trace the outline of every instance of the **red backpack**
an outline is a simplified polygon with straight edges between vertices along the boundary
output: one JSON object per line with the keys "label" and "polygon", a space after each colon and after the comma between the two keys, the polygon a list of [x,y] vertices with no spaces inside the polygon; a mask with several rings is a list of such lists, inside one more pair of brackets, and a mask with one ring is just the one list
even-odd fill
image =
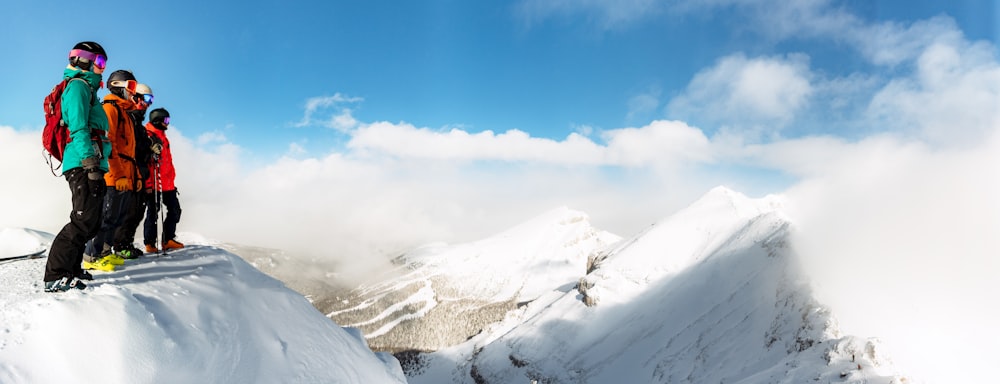
{"label": "red backpack", "polygon": [[63,159],[64,150],[68,142],[71,140],[67,124],[62,118],[61,101],[64,90],[67,84],[74,79],[65,79],[54,86],[52,90],[44,99],[45,125],[42,132],[42,144],[45,151],[48,155],[47,162],[54,175],[56,166],[51,160],[53,158],[61,163]]}

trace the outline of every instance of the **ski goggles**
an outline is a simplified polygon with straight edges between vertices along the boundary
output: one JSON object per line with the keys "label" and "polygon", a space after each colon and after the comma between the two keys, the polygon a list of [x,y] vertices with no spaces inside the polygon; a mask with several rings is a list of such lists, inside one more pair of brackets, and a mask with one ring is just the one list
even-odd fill
{"label": "ski goggles", "polygon": [[109,87],[119,87],[124,88],[131,93],[135,93],[137,85],[138,85],[137,81],[133,80],[128,80],[124,81],[120,80],[110,82]]}
{"label": "ski goggles", "polygon": [[145,104],[150,105],[153,103],[154,95],[150,94],[140,94],[142,100]]}
{"label": "ski goggles", "polygon": [[106,66],[106,62],[107,58],[105,55],[97,54],[85,50],[79,49],[75,49],[70,51],[69,58],[76,57],[87,62],[91,62],[98,68],[103,70]]}
{"label": "ski goggles", "polygon": [[168,116],[169,117],[164,117],[163,120],[162,124],[165,126],[169,125],[170,121],[170,117]]}

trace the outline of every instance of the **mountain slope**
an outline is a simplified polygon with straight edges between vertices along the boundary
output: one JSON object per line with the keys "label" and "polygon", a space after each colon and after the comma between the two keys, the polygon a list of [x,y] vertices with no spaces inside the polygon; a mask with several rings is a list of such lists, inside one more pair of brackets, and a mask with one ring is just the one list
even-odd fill
{"label": "mountain slope", "polygon": [[46,259],[21,261],[0,265],[0,275],[4,276],[0,307],[0,383],[76,382],[125,383],[333,382],[344,383],[405,382],[396,360],[387,354],[372,354],[357,330],[341,328],[313,308],[307,300],[230,253],[212,247],[193,245],[164,257],[147,257],[128,262],[120,271],[98,274],[86,290],[54,294],[41,292],[41,275]]}
{"label": "mountain slope", "polygon": [[475,242],[455,245],[435,244],[416,249],[397,258],[398,268],[372,283],[359,287],[340,300],[314,304],[321,308],[330,308],[329,315],[339,323],[362,329],[372,348],[397,352],[411,350],[430,351],[461,343],[490,324],[499,321],[520,303],[528,302],[554,289],[570,290],[584,270],[587,258],[593,251],[618,241],[620,237],[592,228],[585,214],[565,208],[559,208],[545,213],[529,221],[490,238]]}
{"label": "mountain slope", "polygon": [[412,383],[461,383],[556,382],[751,383],[848,382],[889,383],[894,379],[892,366],[878,352],[877,341],[840,336],[834,318],[813,299],[793,253],[785,244],[791,226],[780,213],[781,201],[775,197],[753,200],[719,187],[693,205],[637,235],[593,256],[589,273],[581,279],[576,292],[549,292],[465,343],[404,362]]}

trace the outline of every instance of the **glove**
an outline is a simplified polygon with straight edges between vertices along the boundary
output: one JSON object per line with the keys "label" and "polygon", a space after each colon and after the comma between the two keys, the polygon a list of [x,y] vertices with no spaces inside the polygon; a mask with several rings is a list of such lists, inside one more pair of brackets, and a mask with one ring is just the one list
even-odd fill
{"label": "glove", "polygon": [[82,160],[81,164],[84,170],[87,174],[89,180],[99,180],[103,179],[104,172],[100,169],[100,162],[99,158],[95,157],[87,157]]}
{"label": "glove", "polygon": [[131,184],[127,178],[120,178],[115,181],[115,189],[118,191],[130,191],[132,188]]}
{"label": "glove", "polygon": [[151,146],[151,149],[153,153],[158,155],[161,153],[162,149],[162,145],[158,143],[156,143]]}

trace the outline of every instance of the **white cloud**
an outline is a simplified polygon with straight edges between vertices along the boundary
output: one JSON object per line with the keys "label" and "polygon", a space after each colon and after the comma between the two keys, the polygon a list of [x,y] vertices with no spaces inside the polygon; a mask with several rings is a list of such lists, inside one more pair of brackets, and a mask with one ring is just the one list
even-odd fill
{"label": "white cloud", "polygon": [[395,124],[381,122],[363,126],[353,133],[348,147],[356,151],[375,152],[395,157],[425,159],[466,161],[485,160],[518,161],[534,161],[559,164],[600,164],[603,160],[603,155],[600,147],[588,139],[578,134],[571,134],[563,141],[558,142],[550,139],[536,138],[516,129],[497,134],[491,131],[472,133],[459,129],[452,129],[445,132],[422,128],[417,128],[408,124]]}
{"label": "white cloud", "polygon": [[574,131],[579,134],[585,136],[589,136],[593,134],[595,130],[595,128],[589,125],[579,125],[574,127]]}
{"label": "white cloud", "polygon": [[357,127],[359,123],[352,115],[353,111],[347,108],[343,108],[339,114],[334,115],[326,125],[326,126],[342,132],[346,132]]}
{"label": "white cloud", "polygon": [[626,1],[606,0],[522,0],[515,5],[516,14],[526,25],[531,26],[553,18],[578,16],[604,30],[621,29],[637,23],[655,20],[658,15],[669,14],[680,17],[728,8],[738,8],[742,18],[753,22],[756,30],[763,35],[779,40],[795,37],[837,36],[856,29],[864,23],[861,19],[845,10],[831,5],[829,0],[776,1],[772,0],[677,0],[673,1],[651,0],[630,0]]}
{"label": "white cloud", "polygon": [[[227,140],[226,136],[221,132],[217,131],[211,131],[199,135],[196,141],[200,145],[205,145],[213,143],[225,143]],[[177,130],[177,128],[174,129]]]}
{"label": "white cloud", "polygon": [[[352,110],[342,105],[362,102],[364,98],[347,96],[337,93],[332,96],[315,97],[307,99],[303,117],[299,122],[292,124],[296,127],[303,127],[318,124],[326,127],[344,131],[351,129],[357,124],[352,115]],[[329,114],[329,118],[317,120],[314,116],[318,114]],[[334,112],[332,113],[328,112],[331,108]]]}
{"label": "white cloud", "polygon": [[607,131],[603,135],[608,144],[606,150],[607,165],[664,167],[688,166],[708,162],[713,158],[713,149],[708,139],[699,129],[691,127],[682,122],[672,121],[655,121],[643,128],[626,128]]}
{"label": "white cloud", "polygon": [[606,141],[606,145],[599,144],[580,134],[572,133],[562,141],[533,137],[523,131],[512,130],[499,134],[489,131],[472,133],[459,129],[437,131],[426,128],[418,128],[408,124],[394,124],[383,122],[363,126],[353,133],[348,147],[357,152],[403,159],[476,162],[481,161],[531,162],[552,165],[579,166],[673,167],[682,164],[706,162],[712,157],[708,138],[699,130],[681,122],[669,121],[655,121],[644,127],[615,129],[602,132],[601,137]]}
{"label": "white cloud", "polygon": [[[644,127],[608,131],[601,134],[609,143],[602,146],[576,133],[561,141],[532,137],[521,131],[469,133],[460,130],[438,131],[401,124],[375,123],[355,129],[349,151],[301,158],[285,157],[261,168],[248,168],[247,152],[227,141],[189,139],[181,129],[169,129],[183,213],[179,230],[226,241],[285,249],[317,260],[374,266],[396,252],[430,241],[462,241],[487,236],[551,208],[565,205],[591,213],[597,226],[624,233],[638,230],[696,198],[721,180],[691,170],[683,164],[699,159],[708,141],[698,130],[679,122],[656,122]],[[23,165],[4,172],[4,176],[18,180],[19,187],[0,190],[0,226],[25,226],[58,233],[69,209],[69,192],[64,180],[50,176],[36,146],[39,132],[23,132],[0,127],[0,162]],[[627,173],[604,167],[629,167]]]}
{"label": "white cloud", "polygon": [[716,10],[723,8],[736,8],[741,16],[748,21],[749,29],[774,41],[799,40],[821,40],[824,44],[835,43],[844,43],[855,49],[871,62],[878,65],[895,66],[914,59],[929,46],[941,42],[954,43],[965,39],[951,17],[940,16],[907,24],[893,21],[869,21],[830,0],[775,1],[771,0],[681,0],[671,5],[670,11],[681,15]]}
{"label": "white cloud", "polygon": [[[1000,250],[1000,199],[1000,136],[995,128],[991,137],[973,148],[939,150],[925,145],[886,138],[869,140],[829,153],[827,165],[787,192],[795,207],[792,214],[800,231],[795,241],[820,301],[832,308],[846,333],[880,337],[891,356],[905,372],[931,382],[965,382],[986,376],[997,356],[993,348],[1000,340],[992,330],[1000,319],[998,308],[984,304],[998,302],[994,272],[1000,269],[1000,261],[995,257]],[[939,354],[960,349],[961,354]]]}
{"label": "white cloud", "polygon": [[[819,130],[857,139],[867,135],[891,132],[940,146],[971,145],[988,135],[1000,121],[1000,74],[995,46],[986,42],[967,42],[951,18],[942,16],[905,25],[891,22],[866,23],[840,9],[830,10],[826,1],[813,1],[776,9],[767,18],[794,12],[795,17],[779,17],[795,24],[782,32],[782,39],[800,35],[848,42],[875,65],[874,71],[834,75],[824,71],[813,72],[807,58],[801,54],[773,57],[746,58],[742,53],[724,57],[714,66],[698,73],[683,92],[668,103],[668,115],[723,132],[735,130],[748,137],[785,132],[791,126],[795,131],[790,135],[800,137]],[[852,26],[835,35],[830,32],[831,26]],[[759,7],[759,2],[737,2],[739,6]]]}
{"label": "white cloud", "polygon": [[995,60],[995,47],[983,43],[954,45],[936,44],[930,46],[920,54],[916,62],[917,69],[912,76],[894,79],[874,96],[868,110],[871,120],[894,130],[907,132],[939,145],[973,145],[982,140],[1000,126],[1000,67]]}
{"label": "white cloud", "polygon": [[308,152],[302,144],[298,143],[290,143],[288,147],[287,154],[290,156],[299,156],[306,155]]}
{"label": "white cloud", "polygon": [[[53,176],[43,156],[40,142],[41,131],[18,131],[11,127],[0,125],[0,164],[4,164],[0,169],[0,174],[4,180],[4,187],[0,189],[0,227],[28,227],[55,233],[68,221],[70,209],[70,190],[64,178]],[[57,168],[56,173],[61,175],[61,170]]]}
{"label": "white cloud", "polygon": [[[623,231],[638,230],[694,198],[718,182],[680,175],[681,171],[667,173],[638,169],[623,175],[617,172],[605,173],[596,166],[547,162],[543,159],[479,163],[467,157],[425,157],[356,151],[304,158],[283,158],[261,169],[240,169],[238,152],[208,151],[187,145],[188,141],[177,137],[178,180],[184,213],[180,229],[234,242],[282,248],[318,260],[347,263],[359,268],[384,262],[384,257],[427,242],[473,240],[496,232],[556,206],[566,205],[592,213],[596,224]],[[454,132],[459,144],[484,140],[510,140],[513,146],[531,139],[512,134],[475,137]],[[426,132],[400,130],[412,146],[420,147],[436,140],[456,140],[443,133],[443,137],[423,136]],[[636,205],[611,203],[615,201],[644,201]],[[554,141],[549,149],[562,151]],[[653,159],[660,154],[649,152],[645,156]]]}
{"label": "white cloud", "polygon": [[920,55],[931,45],[942,43],[953,45],[961,42],[965,39],[952,18],[944,16],[940,16],[931,19],[918,21],[908,25],[892,22],[886,22],[870,24],[863,24],[857,21],[858,26],[845,30],[847,39],[858,48],[861,53],[875,64],[893,66],[913,60]]}
{"label": "white cloud", "polygon": [[645,92],[641,93],[634,96],[629,99],[627,104],[628,110],[625,118],[629,121],[634,121],[638,119],[648,119],[652,113],[656,111],[660,105],[660,97],[662,92],[657,86]]}
{"label": "white cloud", "polygon": [[794,117],[795,113],[804,107],[813,91],[810,81],[811,75],[806,57],[802,55],[790,55],[786,58],[748,58],[741,54],[735,54],[722,59],[713,67],[700,72],[692,79],[684,93],[671,100],[667,107],[671,116],[696,117],[721,125],[768,126],[775,130],[781,128]]}

